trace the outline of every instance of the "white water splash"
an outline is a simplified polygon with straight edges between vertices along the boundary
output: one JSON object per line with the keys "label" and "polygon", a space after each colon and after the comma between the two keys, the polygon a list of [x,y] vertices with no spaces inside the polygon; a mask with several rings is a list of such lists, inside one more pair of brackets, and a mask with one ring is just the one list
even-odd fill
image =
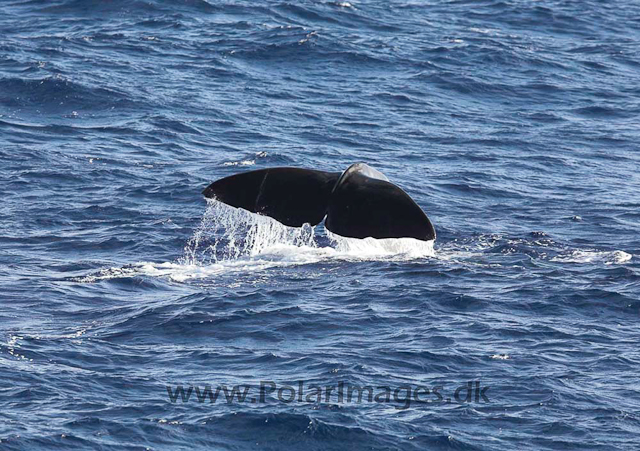
{"label": "white water splash", "polygon": [[208,206],[202,219],[192,238],[188,242],[184,250],[184,257],[179,260],[179,264],[190,265],[196,265],[216,263],[223,261],[236,260],[242,257],[250,257],[264,253],[275,246],[290,246],[298,248],[308,247],[313,248],[317,247],[314,237],[314,229],[307,225],[300,228],[287,227],[269,217],[253,214],[241,209],[234,208],[217,201],[208,201]]}
{"label": "white water splash", "polygon": [[[363,239],[345,238],[326,231],[327,239],[318,233],[323,227],[314,228],[307,224],[299,228],[288,227],[269,217],[255,214],[210,200],[200,224],[185,247],[183,257],[176,262],[155,263],[151,262],[141,262],[117,268],[106,268],[96,273],[74,280],[87,283],[106,279],[135,277],[139,276],[164,277],[180,282],[190,279],[203,279],[224,273],[260,271],[276,267],[306,265],[322,261],[339,260],[359,261],[368,260],[400,261],[434,256],[433,241],[425,242],[409,238],[393,239]],[[317,241],[324,239],[330,245],[322,247]]]}

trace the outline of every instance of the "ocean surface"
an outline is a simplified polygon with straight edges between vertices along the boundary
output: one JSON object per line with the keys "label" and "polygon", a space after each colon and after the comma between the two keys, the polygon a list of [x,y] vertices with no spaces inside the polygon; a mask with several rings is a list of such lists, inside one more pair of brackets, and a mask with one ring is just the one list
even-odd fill
{"label": "ocean surface", "polygon": [[[629,0],[330,1],[80,0],[2,0],[0,14],[0,450],[185,450],[208,449],[233,450],[628,450],[640,446],[640,3]],[[247,170],[287,165],[340,172],[353,162],[366,162],[408,192],[430,217],[438,233],[435,243],[341,239],[319,227],[296,229],[204,199],[200,192],[213,180]],[[361,387],[364,397],[347,399],[339,387]],[[249,390],[247,399],[225,398],[224,391]]]}

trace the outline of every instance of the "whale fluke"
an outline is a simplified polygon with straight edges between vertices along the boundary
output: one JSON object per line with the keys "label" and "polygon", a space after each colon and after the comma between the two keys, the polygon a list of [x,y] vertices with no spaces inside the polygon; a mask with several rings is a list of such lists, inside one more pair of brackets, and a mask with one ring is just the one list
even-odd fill
{"label": "whale fluke", "polygon": [[214,198],[228,205],[271,217],[288,226],[299,227],[306,223],[314,226],[320,223],[326,216],[325,227],[340,236],[356,238],[413,238],[426,241],[436,239],[435,229],[425,213],[404,191],[392,183],[380,172],[362,163],[355,163],[342,173],[284,167],[255,170],[230,176],[214,182],[203,191],[205,197]]}

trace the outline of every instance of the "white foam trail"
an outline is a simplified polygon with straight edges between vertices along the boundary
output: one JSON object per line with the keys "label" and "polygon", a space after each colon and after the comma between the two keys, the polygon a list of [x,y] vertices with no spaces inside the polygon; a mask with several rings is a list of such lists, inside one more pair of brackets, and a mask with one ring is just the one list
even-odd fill
{"label": "white foam trail", "polygon": [[422,241],[411,238],[402,238],[382,239],[366,238],[362,239],[342,237],[334,234],[327,230],[326,232],[332,243],[335,247],[337,253],[359,259],[379,259],[389,257],[385,259],[403,260],[425,257],[434,257],[434,241]]}
{"label": "white foam trail", "polygon": [[155,263],[151,262],[140,262],[120,268],[108,268],[91,275],[75,279],[81,282],[94,282],[100,280],[141,276],[164,277],[180,282],[190,279],[204,279],[223,273],[260,271],[276,267],[304,265],[331,260],[348,260],[352,261],[373,260],[407,260],[434,256],[433,241],[425,242],[409,238],[395,239],[363,239],[345,238],[326,231],[331,246],[319,246],[317,230],[308,224],[298,228],[288,227],[269,217],[254,214],[214,201],[209,202],[200,224],[185,247],[183,257],[176,262]]}
{"label": "white foam trail", "polygon": [[286,264],[277,262],[261,261],[237,260],[236,262],[231,261],[206,265],[200,265],[184,264],[168,262],[161,263],[147,262],[140,262],[119,268],[110,268],[104,269],[95,274],[75,279],[76,281],[84,283],[92,283],[97,281],[118,278],[130,278],[142,276],[153,277],[161,277],[168,278],[177,282],[183,282],[190,279],[203,279],[212,277],[222,273],[259,271]]}
{"label": "white foam trail", "polygon": [[614,251],[597,251],[575,250],[564,255],[560,255],[552,258],[551,261],[567,263],[585,263],[604,262],[605,265],[620,264],[630,261],[632,259],[632,255],[626,252],[618,250]]}

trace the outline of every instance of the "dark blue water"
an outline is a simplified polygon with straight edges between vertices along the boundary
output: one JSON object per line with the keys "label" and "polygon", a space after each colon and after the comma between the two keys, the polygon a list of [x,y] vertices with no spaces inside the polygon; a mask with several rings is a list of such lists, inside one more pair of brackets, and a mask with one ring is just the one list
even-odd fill
{"label": "dark blue water", "polygon": [[[369,449],[543,450],[634,449],[640,432],[640,233],[640,6],[634,1],[383,1],[219,2],[200,0],[3,0],[0,9],[0,450],[54,449]],[[323,228],[294,230],[214,204],[208,206],[200,192],[211,181],[243,170],[290,165],[338,172],[361,160],[402,186],[430,216],[439,234],[434,247],[331,239]],[[171,401],[166,388],[251,385],[254,395],[262,380],[278,387],[304,385],[390,387],[390,402],[279,399],[276,390],[260,402]],[[488,387],[488,402],[460,402],[452,395],[469,381]],[[431,389],[421,402],[402,402],[407,387]]]}

